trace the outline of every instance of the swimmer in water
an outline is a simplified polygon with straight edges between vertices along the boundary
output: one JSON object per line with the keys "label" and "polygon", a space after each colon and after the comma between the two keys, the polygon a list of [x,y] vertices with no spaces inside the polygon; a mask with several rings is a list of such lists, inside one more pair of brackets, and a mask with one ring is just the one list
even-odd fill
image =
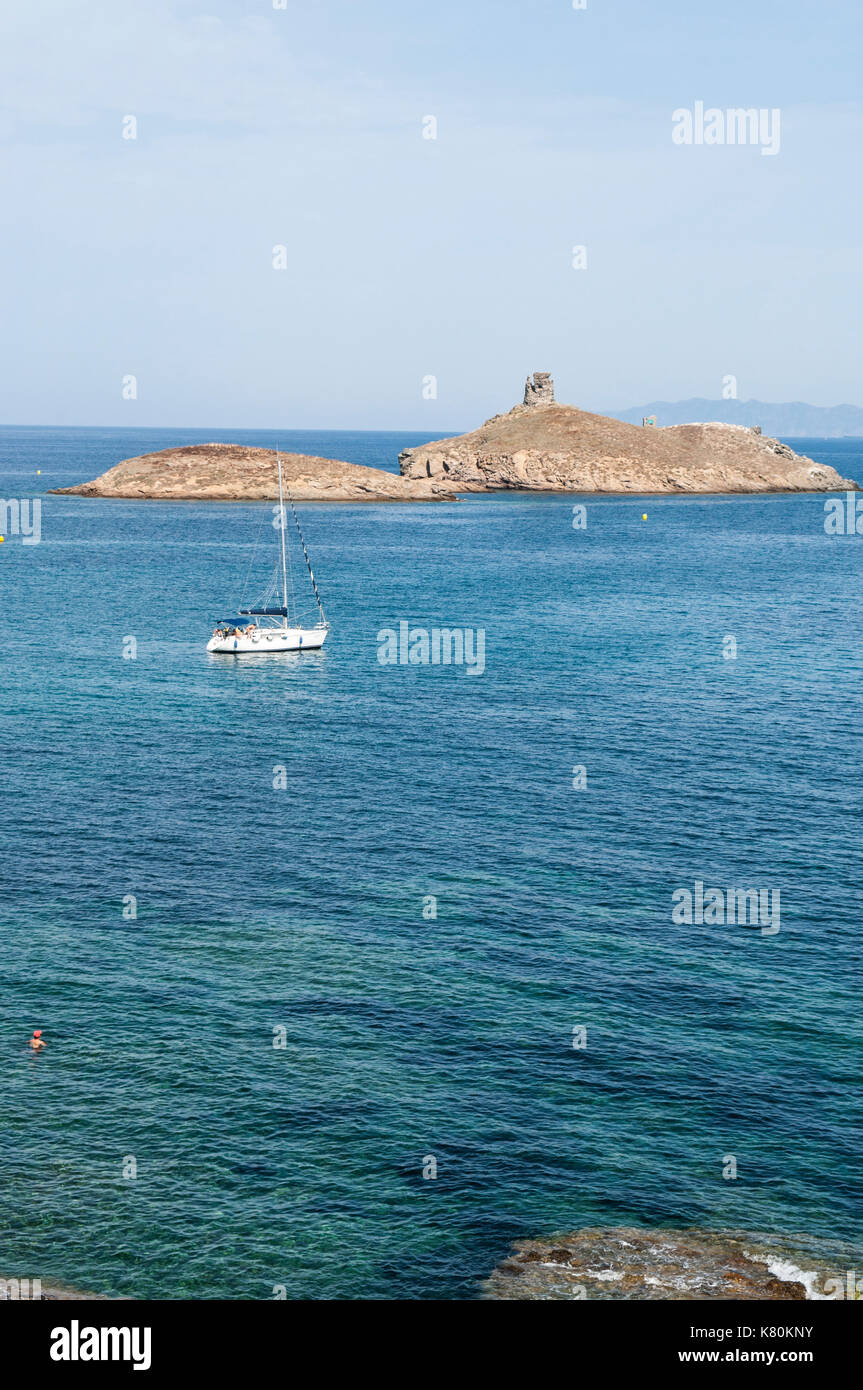
{"label": "swimmer in water", "polygon": [[29,1041],[30,1048],[35,1052],[37,1052],[45,1047],[46,1045],[41,1036],[43,1030],[37,1029],[33,1031],[33,1035]]}

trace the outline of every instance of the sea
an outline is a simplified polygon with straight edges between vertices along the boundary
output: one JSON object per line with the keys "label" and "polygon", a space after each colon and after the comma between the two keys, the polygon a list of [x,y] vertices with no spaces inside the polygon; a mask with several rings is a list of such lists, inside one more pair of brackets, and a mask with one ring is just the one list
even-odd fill
{"label": "sea", "polygon": [[[49,489],[91,479],[123,458],[184,443],[237,439],[393,469],[416,433],[0,428],[2,499],[41,499],[41,539],[31,545],[8,524],[0,550],[2,709],[0,1272],[116,1296],[162,1299],[473,1299],[515,1242],[596,1228],[758,1233],[863,1264],[861,937],[863,926],[862,536],[826,534],[823,495],[606,497],[498,494],[433,504],[297,505],[331,632],[322,652],[236,659],[206,654],[213,626],[270,577],[274,532],[269,504],[104,500],[49,495]],[[484,665],[381,661],[381,631],[482,630]],[[680,906],[712,891],[757,890],[779,914],[743,924]],[[792,441],[794,447],[863,483],[863,439]],[[36,1027],[47,1046],[35,1057],[26,1044]]]}

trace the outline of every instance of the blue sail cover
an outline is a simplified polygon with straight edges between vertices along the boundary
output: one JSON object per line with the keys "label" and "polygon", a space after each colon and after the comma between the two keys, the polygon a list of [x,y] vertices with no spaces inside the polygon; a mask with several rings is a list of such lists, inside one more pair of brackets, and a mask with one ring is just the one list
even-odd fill
{"label": "blue sail cover", "polygon": [[254,615],[267,616],[275,616],[288,617],[288,611],[284,606],[277,607],[253,608],[239,610],[241,616],[250,616]]}

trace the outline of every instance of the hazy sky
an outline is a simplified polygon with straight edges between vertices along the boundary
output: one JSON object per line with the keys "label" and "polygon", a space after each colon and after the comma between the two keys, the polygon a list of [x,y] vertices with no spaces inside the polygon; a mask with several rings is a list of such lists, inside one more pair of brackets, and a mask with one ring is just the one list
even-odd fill
{"label": "hazy sky", "polygon": [[[859,366],[863,10],[859,0],[588,0],[584,11],[563,0],[285,0],[188,3],[177,0],[2,0],[0,47],[3,315],[0,421],[7,423],[442,429],[471,427],[519,399],[527,371],[551,370],[559,398],[592,409],[620,409],[653,399],[720,395],[723,375],[735,374],[741,398],[863,403]],[[672,112],[706,106],[780,109],[781,146],[775,157],[752,145],[673,143]],[[587,269],[572,269],[572,246],[586,246]],[[287,269],[273,268],[273,247],[287,247]],[[423,399],[423,379],[436,377],[437,399]],[[122,399],[123,379],[137,380],[137,399]],[[437,140],[422,138],[427,116],[437,120]],[[127,116],[137,121],[137,139],[122,138]]]}

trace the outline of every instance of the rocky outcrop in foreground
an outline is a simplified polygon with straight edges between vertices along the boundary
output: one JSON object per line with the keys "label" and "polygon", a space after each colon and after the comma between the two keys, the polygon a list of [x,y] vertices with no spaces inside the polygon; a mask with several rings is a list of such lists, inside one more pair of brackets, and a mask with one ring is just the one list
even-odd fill
{"label": "rocky outcrop in foreground", "polygon": [[[51,489],[55,493],[88,497],[205,500],[278,500],[278,481],[275,451],[232,444],[212,443],[174,448],[122,461],[96,479],[71,487]],[[444,480],[404,477],[385,471],[346,462],[283,452],[281,459],[285,483],[295,501],[325,501],[358,502],[454,500],[454,492]]]}
{"label": "rocky outcrop in foreground", "polygon": [[861,1252],[805,1237],[785,1238],[742,1233],[621,1227],[588,1229],[546,1240],[522,1240],[493,1272],[482,1289],[484,1298],[498,1300],[806,1300],[842,1299],[849,1296],[844,1272]]}
{"label": "rocky outcrop in foreground", "polygon": [[526,385],[524,403],[490,420],[473,432],[405,450],[399,457],[401,472],[406,479],[438,481],[460,492],[511,489],[597,493],[750,493],[855,490],[858,484],[752,428],[718,423],[696,423],[663,428],[633,425],[555,402],[553,384],[547,373],[536,373]]}

